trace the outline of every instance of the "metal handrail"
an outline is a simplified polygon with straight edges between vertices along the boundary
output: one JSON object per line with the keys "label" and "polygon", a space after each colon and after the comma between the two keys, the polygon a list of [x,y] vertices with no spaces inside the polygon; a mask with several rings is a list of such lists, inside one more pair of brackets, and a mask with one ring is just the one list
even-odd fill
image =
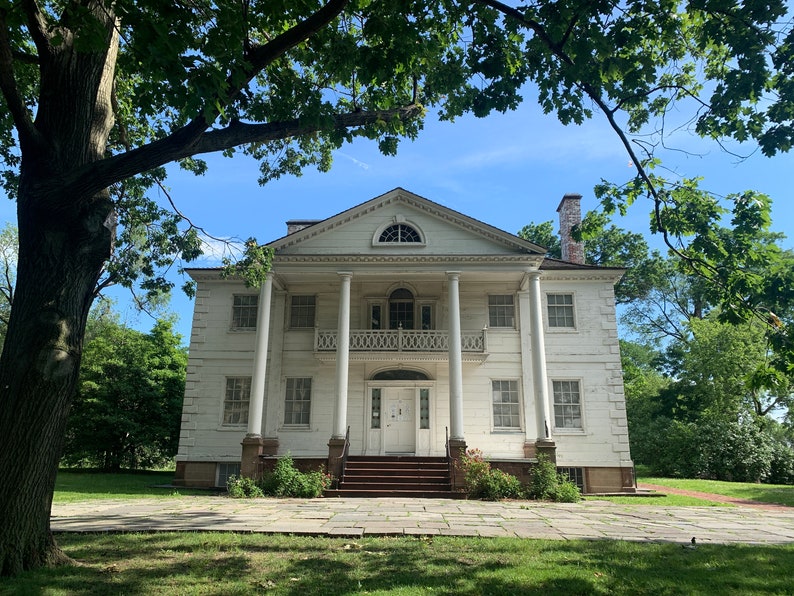
{"label": "metal handrail", "polygon": [[445,446],[446,456],[448,468],[448,472],[453,488],[455,485],[455,472],[449,444],[449,432],[448,427],[445,426]]}
{"label": "metal handrail", "polygon": [[344,477],[349,450],[350,441],[349,440],[350,426],[348,426],[346,430],[345,441],[341,458],[341,465],[340,474],[337,485],[341,485]]}

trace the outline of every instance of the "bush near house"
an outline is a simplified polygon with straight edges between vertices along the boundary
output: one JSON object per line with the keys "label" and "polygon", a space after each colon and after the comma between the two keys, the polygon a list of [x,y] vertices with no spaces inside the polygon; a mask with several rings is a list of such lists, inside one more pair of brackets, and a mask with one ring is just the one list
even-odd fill
{"label": "bush near house", "polygon": [[581,497],[578,487],[567,478],[557,472],[555,465],[542,455],[538,457],[538,463],[531,469],[529,486],[525,487],[517,478],[500,470],[492,468],[479,449],[468,449],[461,461],[468,498],[485,500],[518,499],[526,497],[561,502],[578,502]]}
{"label": "bush near house", "polygon": [[578,487],[568,478],[562,474],[558,473],[555,464],[545,455],[541,454],[530,472],[530,481],[527,494],[531,499],[550,500],[558,502],[577,502],[582,498]]}
{"label": "bush near house", "polygon": [[235,498],[255,498],[267,496],[307,498],[316,498],[321,496],[324,490],[331,485],[331,477],[321,471],[301,472],[296,467],[292,458],[289,454],[279,458],[273,471],[267,473],[259,480],[242,477],[231,476],[226,484],[229,496]]}
{"label": "bush near house", "polygon": [[514,477],[497,469],[493,469],[490,464],[484,457],[482,451],[478,449],[468,449],[461,460],[460,459],[468,497],[473,499],[492,500],[498,500],[508,498],[522,498],[524,492],[521,483]]}

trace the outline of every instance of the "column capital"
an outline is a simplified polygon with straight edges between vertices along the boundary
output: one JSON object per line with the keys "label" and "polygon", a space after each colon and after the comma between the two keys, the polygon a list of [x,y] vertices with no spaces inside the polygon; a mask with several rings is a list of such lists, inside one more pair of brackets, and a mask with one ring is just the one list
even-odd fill
{"label": "column capital", "polygon": [[455,279],[460,277],[461,273],[461,271],[457,270],[459,271],[446,271],[445,273],[448,279],[449,278]]}
{"label": "column capital", "polygon": [[337,271],[337,275],[344,279],[345,278],[349,279],[353,277],[353,272],[351,271]]}

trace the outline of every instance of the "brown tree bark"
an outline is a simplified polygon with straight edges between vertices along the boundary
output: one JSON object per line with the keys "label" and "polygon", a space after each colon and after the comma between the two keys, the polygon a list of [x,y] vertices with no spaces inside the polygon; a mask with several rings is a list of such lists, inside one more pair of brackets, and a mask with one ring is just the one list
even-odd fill
{"label": "brown tree bark", "polygon": [[0,365],[0,576],[11,575],[27,569],[66,561],[50,533],[50,508],[68,411],[76,387],[86,322],[99,275],[111,251],[113,239],[112,203],[106,190],[81,196],[62,183],[71,171],[104,158],[113,119],[111,97],[118,45],[118,33],[115,18],[106,8],[89,1],[94,17],[105,26],[107,38],[104,50],[76,51],[69,28],[49,31],[34,2],[24,4],[38,51],[42,90],[34,123],[15,113],[22,155],[19,192],[17,199],[19,240],[16,291]]}
{"label": "brown tree bark", "polygon": [[0,362],[0,400],[3,404],[3,416],[0,420],[0,479],[0,575],[13,575],[23,570],[66,561],[50,534],[50,508],[67,415],[77,381],[86,321],[97,279],[111,246],[111,233],[103,224],[109,210],[109,200],[99,200],[92,206],[92,213],[84,219],[52,219],[37,213],[19,213],[20,244],[17,283],[17,296]]}

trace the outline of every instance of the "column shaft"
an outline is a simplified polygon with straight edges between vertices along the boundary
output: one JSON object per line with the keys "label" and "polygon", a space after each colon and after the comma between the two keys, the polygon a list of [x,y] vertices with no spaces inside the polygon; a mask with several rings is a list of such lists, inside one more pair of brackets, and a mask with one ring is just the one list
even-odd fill
{"label": "column shaft", "polygon": [[449,311],[448,315],[449,343],[449,388],[450,410],[450,439],[463,440],[463,399],[461,335],[459,286],[459,272],[447,272]]}
{"label": "column shaft", "polygon": [[257,317],[257,327],[255,344],[254,363],[249,404],[249,411],[247,437],[262,437],[263,411],[265,391],[269,336],[270,332],[270,316],[273,279],[272,274],[268,274],[265,282],[260,289]]}
{"label": "column shaft", "polygon": [[535,390],[535,400],[538,440],[552,440],[551,428],[547,374],[540,285],[540,272],[534,270],[530,275],[529,289],[530,299],[530,315],[532,366]]}
{"label": "column shaft", "polygon": [[336,376],[336,406],[332,439],[342,439],[346,436],[347,418],[349,352],[350,324],[350,293],[352,273],[339,273],[341,280],[339,303],[337,343]]}

